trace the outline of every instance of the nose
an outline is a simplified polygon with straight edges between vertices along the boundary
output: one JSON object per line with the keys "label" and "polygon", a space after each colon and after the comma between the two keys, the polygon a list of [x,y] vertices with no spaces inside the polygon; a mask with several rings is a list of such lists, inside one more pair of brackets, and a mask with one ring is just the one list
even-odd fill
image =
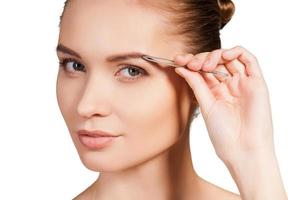
{"label": "nose", "polygon": [[78,104],[77,109],[78,114],[83,117],[85,118],[89,118],[95,115],[98,116],[105,116],[109,115],[111,110],[110,103],[110,93],[111,89],[108,87],[109,83],[108,82],[106,83],[99,77],[94,78],[94,79],[90,77],[87,81],[83,90],[83,92]]}

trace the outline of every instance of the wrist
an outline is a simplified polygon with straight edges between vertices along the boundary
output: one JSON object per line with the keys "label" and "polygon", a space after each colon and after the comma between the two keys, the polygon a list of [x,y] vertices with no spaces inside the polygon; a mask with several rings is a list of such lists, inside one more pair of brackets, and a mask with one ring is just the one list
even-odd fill
{"label": "wrist", "polygon": [[281,177],[277,159],[274,151],[261,151],[249,153],[243,152],[244,155],[240,155],[235,157],[230,160],[225,160],[224,162],[228,169],[235,182],[236,183],[241,195],[243,200],[260,200],[262,199],[267,200],[271,199],[276,200],[283,200],[287,199]]}

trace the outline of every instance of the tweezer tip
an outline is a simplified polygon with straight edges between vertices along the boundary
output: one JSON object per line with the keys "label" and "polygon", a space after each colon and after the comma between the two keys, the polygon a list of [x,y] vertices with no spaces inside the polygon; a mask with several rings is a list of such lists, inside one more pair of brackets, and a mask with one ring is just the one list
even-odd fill
{"label": "tweezer tip", "polygon": [[150,56],[146,55],[142,55],[141,58],[147,61],[153,61],[153,60]]}

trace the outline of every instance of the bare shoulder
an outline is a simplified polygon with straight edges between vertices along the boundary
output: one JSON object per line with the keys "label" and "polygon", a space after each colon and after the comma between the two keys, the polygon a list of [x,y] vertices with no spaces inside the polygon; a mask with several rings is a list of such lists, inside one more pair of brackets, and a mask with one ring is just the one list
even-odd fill
{"label": "bare shoulder", "polygon": [[91,185],[75,197],[71,200],[88,200],[92,199],[93,190],[92,187],[93,184]]}
{"label": "bare shoulder", "polygon": [[[201,189],[199,195],[199,199],[216,200],[216,199],[235,200],[241,200],[241,196],[235,193],[224,189],[204,179],[200,178],[199,179],[200,187]],[[88,200],[93,199],[93,184],[92,184],[82,192],[72,199],[73,200]]]}
{"label": "bare shoulder", "polygon": [[82,192],[72,199],[73,200],[85,200],[89,199],[89,196],[86,191],[84,191]]}
{"label": "bare shoulder", "polygon": [[235,193],[231,191],[229,191],[210,182],[201,178],[200,179],[200,184],[202,188],[204,196],[204,199],[217,199],[234,200],[241,200],[241,199],[240,195]]}

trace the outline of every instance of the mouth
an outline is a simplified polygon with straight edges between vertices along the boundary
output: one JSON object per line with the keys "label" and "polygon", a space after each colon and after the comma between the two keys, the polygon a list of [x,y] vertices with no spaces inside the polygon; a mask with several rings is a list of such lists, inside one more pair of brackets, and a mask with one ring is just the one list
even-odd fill
{"label": "mouth", "polygon": [[95,131],[80,130],[78,133],[79,139],[82,145],[83,145],[87,148],[93,150],[101,149],[113,143],[116,139],[117,138],[121,136],[122,135],[117,135],[106,132],[100,131]]}

